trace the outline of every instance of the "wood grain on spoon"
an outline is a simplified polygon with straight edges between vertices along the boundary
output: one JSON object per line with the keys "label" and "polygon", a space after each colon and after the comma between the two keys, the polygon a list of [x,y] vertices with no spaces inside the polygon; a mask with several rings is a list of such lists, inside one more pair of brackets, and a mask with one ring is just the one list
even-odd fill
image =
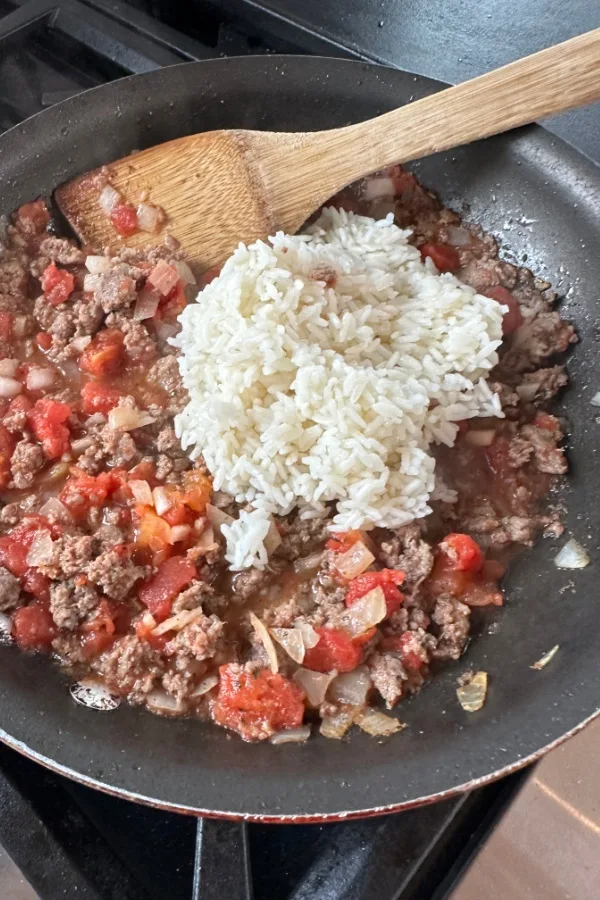
{"label": "wood grain on spoon", "polygon": [[[240,240],[247,241],[266,237],[279,229],[293,234],[333,194],[356,179],[392,164],[406,162],[520,126],[600,99],[600,28],[363,123],[323,132],[278,133],[237,130],[207,132],[170,141],[109,164],[111,184],[123,195],[125,202],[136,204],[145,191],[150,203],[163,207],[169,219],[165,229],[179,241],[188,259],[204,269],[224,261]],[[142,232],[122,239],[99,206],[92,172],[59,187],[55,195],[60,208],[84,244],[97,248],[141,247],[156,242],[158,236]]]}

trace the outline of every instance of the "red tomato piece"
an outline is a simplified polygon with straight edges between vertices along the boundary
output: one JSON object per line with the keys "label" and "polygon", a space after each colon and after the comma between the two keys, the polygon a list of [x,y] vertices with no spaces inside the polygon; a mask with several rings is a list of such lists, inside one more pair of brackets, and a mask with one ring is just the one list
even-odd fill
{"label": "red tomato piece", "polygon": [[339,672],[350,672],[359,664],[361,657],[361,650],[360,645],[356,645],[347,633],[339,629],[328,629],[320,627],[315,629],[319,637],[318,643],[306,651],[303,664],[306,668],[321,672],[329,672],[335,669]]}
{"label": "red tomato piece", "polygon": [[124,337],[121,331],[117,329],[104,329],[97,334],[83,351],[79,359],[79,366],[81,370],[97,377],[102,377],[116,373],[123,362],[125,354]]}
{"label": "red tomato piece", "polygon": [[300,726],[304,715],[304,694],[300,687],[280,674],[274,674],[267,670],[262,670],[255,674],[248,673],[237,664],[220,666],[218,696],[212,707],[212,716],[218,724],[236,731],[246,740],[254,740],[267,737],[274,732]]}
{"label": "red tomato piece", "polygon": [[533,420],[533,424],[538,428],[555,433],[560,432],[561,428],[559,421],[555,416],[542,412],[538,412]]}
{"label": "red tomato piece", "polygon": [[460,598],[462,602],[469,606],[488,606],[492,605],[503,606],[503,596],[497,585],[478,580],[476,580],[466,588]]}
{"label": "red tomato piece", "polygon": [[50,222],[50,215],[45,203],[42,199],[33,202],[27,203],[21,206],[18,210],[16,216],[16,221],[17,227],[27,232],[43,233]]}
{"label": "red tomato piece", "polygon": [[169,616],[173,602],[177,595],[190,584],[197,574],[196,568],[193,562],[185,556],[174,556],[162,562],[156,573],[141,586],[138,593],[139,600],[147,606],[157,622],[163,621]]}
{"label": "red tomato piece", "polygon": [[83,403],[82,404],[83,412],[90,415],[98,412],[107,415],[109,411],[117,406],[122,396],[121,392],[115,389],[94,381],[88,381],[84,386],[81,393]]}
{"label": "red tomato piece", "polygon": [[160,651],[164,650],[165,646],[172,636],[172,632],[164,634],[158,635],[153,634],[153,628],[157,626],[150,627],[143,622],[143,619],[138,619],[135,623],[135,630],[138,637],[149,644],[154,649]]}
{"label": "red tomato piece", "polygon": [[508,290],[501,286],[496,286],[485,292],[485,295],[501,304],[509,307],[508,311],[504,316],[502,324],[502,331],[505,336],[511,334],[519,328],[523,323],[523,318],[517,300]]}
{"label": "red tomato piece", "polygon": [[169,548],[171,535],[169,524],[155,513],[150,507],[139,505],[135,507],[136,529],[136,545],[139,550],[148,550],[154,553],[162,553]]}
{"label": "red tomato piece", "polygon": [[479,546],[475,540],[468,535],[457,533],[453,533],[446,536],[439,546],[445,557],[446,564],[452,568],[462,571],[478,572],[482,568],[484,560],[483,554]]}
{"label": "red tomato piece", "polygon": [[43,272],[41,280],[41,286],[46,298],[50,304],[56,306],[66,301],[74,290],[75,283],[73,274],[63,269],[58,268],[53,262]]}
{"label": "red tomato piece", "polygon": [[139,226],[136,209],[130,204],[124,203],[120,203],[111,211],[110,219],[113,226],[118,233],[123,236],[130,236],[138,231]]}
{"label": "red tomato piece", "polygon": [[197,513],[204,514],[207,504],[211,497],[213,483],[211,477],[198,470],[193,470],[184,474],[184,487],[185,491],[183,499],[184,503]]}
{"label": "red tomato piece", "polygon": [[53,339],[51,335],[47,332],[41,331],[36,336],[36,341],[39,347],[43,352],[47,351],[52,348]]}
{"label": "red tomato piece", "polygon": [[415,672],[428,662],[428,658],[426,650],[422,647],[415,632],[407,631],[399,635],[395,635],[384,638],[381,643],[382,649],[394,651],[399,653],[404,667],[409,671]]}
{"label": "red tomato piece", "polygon": [[71,476],[67,480],[59,495],[59,499],[76,518],[86,515],[91,507],[101,507],[105,502],[108,496],[120,486],[120,479],[113,473],[102,472],[97,476],[92,476],[81,470],[73,467]]}
{"label": "red tomato piece", "polygon": [[13,339],[13,314],[6,311],[0,311],[0,340],[8,342]]}
{"label": "red tomato piece", "polygon": [[48,649],[57,632],[53,619],[47,607],[36,600],[28,606],[19,608],[14,614],[12,630],[17,643],[21,649],[41,650]]}
{"label": "red tomato piece", "polygon": [[0,488],[6,488],[11,478],[11,459],[17,443],[16,437],[3,426],[0,425]]}
{"label": "red tomato piece", "polygon": [[71,408],[68,404],[46,398],[38,399],[28,415],[29,422],[37,440],[42,444],[42,448],[46,456],[50,459],[58,458],[70,450],[70,433],[68,428],[64,423],[71,414]]}
{"label": "red tomato piece", "polygon": [[346,606],[350,606],[370,591],[377,587],[381,587],[385,597],[388,617],[401,606],[405,596],[399,591],[397,586],[403,583],[405,579],[405,573],[400,570],[383,569],[379,571],[367,572],[351,580],[345,599]]}
{"label": "red tomato piece", "polygon": [[439,272],[454,272],[460,268],[460,258],[458,253],[451,245],[429,242],[420,246],[419,250],[423,259],[430,257]]}
{"label": "red tomato piece", "polygon": [[337,553],[343,553],[350,549],[353,545],[359,541],[363,541],[364,536],[358,529],[346,532],[340,532],[336,534],[336,536],[327,541],[326,546],[327,549]]}

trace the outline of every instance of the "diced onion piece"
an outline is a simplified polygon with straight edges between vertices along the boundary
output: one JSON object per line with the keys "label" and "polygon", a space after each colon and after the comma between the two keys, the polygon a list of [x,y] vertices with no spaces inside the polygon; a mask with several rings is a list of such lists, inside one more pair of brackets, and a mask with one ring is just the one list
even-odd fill
{"label": "diced onion piece", "polygon": [[521,400],[526,403],[532,402],[538,390],[538,385],[534,383],[527,383],[516,386],[516,392]]}
{"label": "diced onion piece", "polygon": [[161,297],[159,291],[146,285],[140,291],[137,297],[136,303],[133,314],[134,321],[141,321],[153,317],[158,307]]}
{"label": "diced onion piece", "polygon": [[92,438],[88,436],[77,439],[71,443],[71,451],[74,456],[78,456],[85,452],[88,448],[92,446],[93,442]]}
{"label": "diced onion piece", "polygon": [[362,541],[357,541],[350,549],[336,557],[335,562],[335,567],[337,571],[341,576],[349,581],[366,571],[375,560],[374,556]]}
{"label": "diced onion piece", "polygon": [[89,273],[94,276],[107,273],[111,268],[112,264],[110,258],[100,255],[90,255],[86,257],[85,265]]}
{"label": "diced onion piece", "polygon": [[488,677],[486,671],[477,671],[467,683],[458,687],[456,692],[461,707],[467,712],[474,712],[479,710],[483,707],[486,698],[488,682]]}
{"label": "diced onion piece", "polygon": [[191,527],[188,525],[177,525],[171,527],[170,543],[173,544],[183,541],[187,539],[191,533]]}
{"label": "diced onion piece", "polygon": [[136,502],[143,505],[152,506],[153,504],[153,497],[152,490],[148,482],[144,480],[134,479],[128,482],[128,483],[134,498]]}
{"label": "diced onion piece", "polygon": [[161,690],[155,690],[146,695],[146,702],[148,707],[156,712],[175,713],[180,711],[180,705],[178,700],[174,697]]}
{"label": "diced onion piece", "polygon": [[152,614],[147,610],[143,614],[141,620],[146,629],[152,630],[158,625]]}
{"label": "diced onion piece", "polygon": [[177,283],[179,277],[176,269],[168,264],[165,260],[159,260],[148,276],[148,283],[154,287],[164,296],[168,295]]}
{"label": "diced onion piece", "polygon": [[177,271],[180,280],[181,280],[186,284],[196,285],[196,279],[189,265],[184,261],[176,261],[172,264]]}
{"label": "diced onion piece", "polygon": [[270,632],[273,638],[279,643],[294,662],[302,664],[305,654],[305,647],[301,632],[294,628],[271,628]]}
{"label": "diced onion piece", "polygon": [[161,224],[164,219],[164,215],[160,208],[146,203],[140,203],[137,208],[137,216],[139,228],[143,231],[150,233],[156,233],[159,229]]}
{"label": "diced onion piece", "polygon": [[27,371],[26,386],[29,391],[35,391],[46,390],[50,388],[54,385],[56,372],[53,369],[34,366]]}
{"label": "diced onion piece", "polygon": [[88,345],[91,341],[91,336],[83,336],[74,339],[71,341],[70,346],[79,352],[83,352],[83,351]]}
{"label": "diced onion piece", "polygon": [[580,569],[586,567],[591,561],[589,556],[583,547],[574,539],[569,539],[554,559],[555,565],[560,568],[571,569]]}
{"label": "diced onion piece", "polygon": [[88,708],[99,711],[111,711],[118,708],[121,702],[119,697],[109,692],[106,686],[98,680],[91,678],[85,678],[71,685],[70,690],[71,697],[79,704]]}
{"label": "diced onion piece", "polygon": [[293,680],[301,686],[305,693],[309,706],[314,707],[319,707],[324,700],[330,683],[335,678],[337,674],[336,670],[329,673],[321,673],[303,668],[299,668],[293,675]]}
{"label": "diced onion piece", "polygon": [[174,337],[177,333],[179,329],[178,325],[158,320],[155,320],[153,324],[157,335],[159,339],[165,342]]}
{"label": "diced onion piece", "polygon": [[298,623],[294,623],[294,627],[301,632],[303,642],[306,649],[312,649],[319,641],[320,637],[313,627],[308,623]]}
{"label": "diced onion piece", "polygon": [[559,649],[559,645],[557,644],[553,647],[537,661],[532,665],[530,667],[531,669],[536,670],[540,670],[544,668],[553,658]]}
{"label": "diced onion piece", "polygon": [[368,201],[384,197],[394,197],[395,193],[395,188],[392,179],[388,176],[378,176],[367,179],[363,186],[362,193],[363,198]]}
{"label": "diced onion piece", "polygon": [[488,447],[493,443],[496,436],[496,433],[494,429],[485,429],[477,430],[471,429],[465,433],[464,438],[465,442],[477,447]]}
{"label": "diced onion piece", "polygon": [[0,615],[0,646],[10,645],[14,640],[12,633],[12,621],[10,616],[2,612]]}
{"label": "diced onion piece", "polygon": [[352,725],[357,714],[357,710],[353,708],[349,709],[343,710],[332,716],[323,718],[319,729],[321,734],[328,739],[341,739]]}
{"label": "diced onion piece", "polygon": [[251,611],[249,614],[250,621],[254,629],[257,636],[265,648],[271,670],[273,674],[277,673],[279,668],[276,650],[271,637],[264,623]]}
{"label": "diced onion piece", "polygon": [[355,706],[364,706],[369,691],[371,687],[371,680],[368,669],[364,666],[360,666],[350,672],[341,674],[336,677],[331,684],[329,690],[329,697],[339,703]]}
{"label": "diced onion piece", "polygon": [[220,679],[215,675],[210,675],[203,679],[192,692],[190,696],[193,698],[199,697],[204,695],[218,685]]}
{"label": "diced onion piece", "polygon": [[218,549],[219,545],[215,539],[212,525],[204,526],[199,537],[196,542],[195,546],[206,553]]}
{"label": "diced onion piece", "polygon": [[275,522],[271,522],[271,524],[263,542],[268,555],[272,555],[282,543],[282,539]]}
{"label": "diced onion piece", "polygon": [[165,620],[154,628],[152,632],[155,635],[161,635],[169,631],[178,631],[195,620],[203,615],[203,610],[201,606],[191,610],[183,610],[171,617]]}
{"label": "diced onion piece", "polygon": [[53,557],[53,551],[54,545],[49,531],[39,531],[33,539],[27,554],[26,561],[28,566],[36,567],[50,562]]}
{"label": "diced onion piece", "polygon": [[85,274],[83,281],[83,291],[89,293],[93,293],[99,289],[101,281],[101,276],[92,274]]}
{"label": "diced onion piece", "polygon": [[447,225],[447,231],[448,243],[457,248],[463,248],[469,246],[472,240],[470,232],[463,227],[451,225]]}
{"label": "diced onion piece", "polygon": [[72,519],[72,517],[68,509],[55,496],[47,500],[41,507],[39,510],[39,514],[47,518],[52,517],[63,521]]}
{"label": "diced onion piece", "polygon": [[293,564],[293,569],[296,574],[303,575],[308,575],[318,570],[324,558],[324,551],[318,551],[307,556],[295,560]]}
{"label": "diced onion piece", "polygon": [[385,714],[375,709],[368,708],[358,714],[355,720],[357,725],[365,732],[370,735],[382,737],[389,736],[407,727],[406,724],[401,722],[395,718]]}
{"label": "diced onion piece", "polygon": [[17,359],[2,359],[0,362],[0,376],[7,377],[14,377],[16,373],[19,363]]}
{"label": "diced onion piece", "polygon": [[172,504],[171,497],[167,489],[163,486],[155,487],[152,492],[153,502],[157,515],[161,516],[171,508]]}
{"label": "diced onion piece", "polygon": [[346,611],[344,622],[346,628],[352,636],[359,636],[380,622],[386,617],[387,611],[385,596],[381,587],[376,587],[354,602]]}
{"label": "diced onion piece", "polygon": [[104,213],[108,216],[112,213],[116,206],[122,202],[122,198],[118,191],[117,191],[110,185],[106,185],[98,196],[98,201]]}
{"label": "diced onion piece", "polygon": [[306,725],[295,728],[292,728],[276,733],[269,738],[271,744],[278,745],[288,743],[297,743],[304,742],[310,737],[311,731],[310,726]]}
{"label": "diced onion piece", "polygon": [[120,406],[112,409],[108,414],[108,424],[113,430],[130,431],[154,423],[155,419],[147,413],[134,408]]}
{"label": "diced onion piece", "polygon": [[600,407],[600,391],[596,393],[595,393],[591,399],[590,401],[591,405],[598,407]]}
{"label": "diced onion piece", "polygon": [[0,376],[0,397],[7,398],[11,398],[16,396],[21,393],[23,386],[21,382],[11,377]]}
{"label": "diced onion piece", "polygon": [[215,506],[207,502],[206,509],[206,516],[213,527],[218,533],[221,533],[221,525],[230,525],[236,520],[227,513]]}

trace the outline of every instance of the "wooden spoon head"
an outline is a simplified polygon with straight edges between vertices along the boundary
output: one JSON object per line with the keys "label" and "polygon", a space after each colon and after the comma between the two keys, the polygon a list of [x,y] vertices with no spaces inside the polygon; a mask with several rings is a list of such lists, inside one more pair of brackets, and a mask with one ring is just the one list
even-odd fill
{"label": "wooden spoon head", "polygon": [[84,246],[100,251],[107,248],[113,253],[123,247],[141,248],[161,241],[166,233],[178,240],[186,257],[200,271],[222,263],[242,240],[246,242],[266,237],[280,226],[271,208],[251,149],[254,138],[264,140],[264,134],[240,131],[214,131],[180,138],[148,149],[111,163],[107,167],[110,183],[122,196],[124,201],[136,207],[144,196],[151,205],[162,207],[168,219],[158,235],[140,231],[128,237],[121,237],[99,204],[98,169],[60,186],[55,192],[55,201]]}

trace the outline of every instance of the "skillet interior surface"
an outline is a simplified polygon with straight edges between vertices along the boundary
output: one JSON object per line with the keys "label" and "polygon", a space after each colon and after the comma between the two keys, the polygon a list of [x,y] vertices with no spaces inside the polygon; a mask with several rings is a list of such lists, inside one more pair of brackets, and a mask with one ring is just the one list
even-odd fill
{"label": "skillet interior surface", "polygon": [[[568,421],[571,477],[556,499],[564,503],[566,528],[588,548],[593,564],[577,573],[557,570],[552,562],[560,542],[543,541],[514,562],[508,580],[508,601],[503,609],[485,613],[480,634],[460,662],[446,666],[416,698],[402,705],[398,714],[410,727],[382,743],[356,732],[343,743],[316,738],[301,746],[247,745],[215,728],[193,721],[169,721],[123,705],[112,713],[98,713],[73,704],[63,676],[44,658],[30,658],[9,647],[0,649],[0,737],[14,747],[71,776],[130,798],[183,811],[291,821],[379,812],[427,801],[482,782],[524,763],[599,712],[600,610],[596,594],[599,512],[593,489],[599,466],[596,451],[598,429],[589,399],[599,389],[596,308],[600,278],[600,170],[584,157],[537,126],[431,158],[412,167],[426,185],[440,192],[444,201],[503,239],[507,258],[526,264],[564,293],[563,314],[574,321],[582,339],[570,362],[571,385],[558,410]],[[303,57],[254,57],[187,64],[125,79],[80,95],[32,118],[0,138],[0,213],[7,213],[79,173],[144,147],[196,131],[233,127],[281,130],[312,130],[339,126],[375,115],[439,89],[440,84],[397,71],[354,62]],[[477,714],[464,714],[455,698],[456,676],[470,667],[488,670],[491,682],[486,706]],[[529,666],[557,642],[561,649],[548,668],[536,673]]]}

